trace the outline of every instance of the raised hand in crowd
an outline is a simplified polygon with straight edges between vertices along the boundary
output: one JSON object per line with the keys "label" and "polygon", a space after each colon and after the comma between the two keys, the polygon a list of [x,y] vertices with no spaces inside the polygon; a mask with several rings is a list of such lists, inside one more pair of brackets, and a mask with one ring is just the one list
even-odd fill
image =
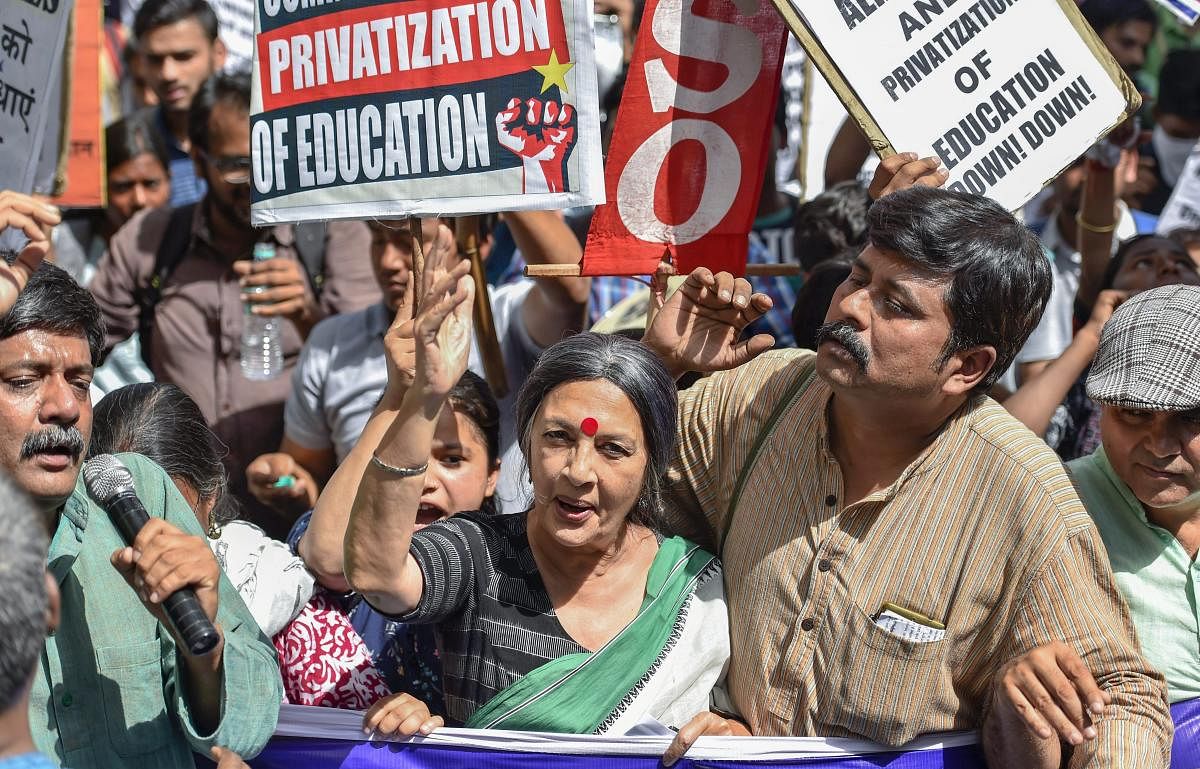
{"label": "raised hand in crowd", "polygon": [[[314,508],[318,496],[336,468],[336,457],[333,447],[316,449],[301,445],[285,434],[277,451],[260,455],[247,465],[246,474],[248,490],[261,503],[293,517]],[[453,232],[433,218],[423,221],[423,249],[428,261],[436,267],[435,256],[444,251],[452,252],[455,247]],[[385,290],[394,290],[397,286],[388,287],[387,282],[392,281],[398,285],[407,285],[412,272],[406,268],[394,271],[389,260],[379,277]],[[401,294],[395,314],[396,322],[411,319],[413,290],[409,285]],[[406,221],[398,221],[388,226],[408,228]],[[291,475],[291,483],[279,484],[280,479]]]}
{"label": "raised hand in crowd", "polygon": [[1059,767],[1062,763],[1062,743],[1075,746],[1097,737],[1095,721],[1112,701],[1111,695],[1101,689],[1077,653],[1060,641],[1037,647],[1010,661],[997,671],[992,692],[992,718],[987,721],[988,727],[984,735],[985,750],[991,745],[1026,745],[1030,750],[1029,755],[1038,755],[1042,767]]}
{"label": "raised hand in crowd", "polygon": [[1077,228],[1077,243],[1081,261],[1078,287],[1075,297],[1075,306],[1086,312],[1097,298],[1114,251],[1113,244],[1118,223],[1119,169],[1124,151],[1120,144],[1124,139],[1107,138],[1099,142],[1088,151],[1082,188],[1079,212],[1076,218]]}
{"label": "raised hand in crowd", "polygon": [[[415,355],[414,378],[385,434],[369,458],[355,495],[344,538],[344,572],[351,586],[381,612],[401,614],[416,606],[424,590],[424,578],[409,550],[431,446],[439,415],[452,388],[466,371],[471,347],[474,283],[469,274],[470,262],[460,261],[447,270],[442,261],[431,271],[436,279],[423,297],[414,325]],[[408,483],[393,483],[403,479],[416,479]]]}
{"label": "raised hand in crowd", "polygon": [[[405,298],[398,305],[392,323],[384,337],[384,345],[387,352],[388,382],[383,395],[363,430],[355,446],[340,464],[319,497],[308,530],[299,542],[298,552],[323,585],[333,590],[347,590],[349,586],[344,575],[344,541],[352,504],[371,457],[394,421],[414,378],[416,359],[412,305],[417,293],[414,288],[410,271]],[[423,234],[425,262],[421,276],[423,313],[437,284],[455,284],[470,269],[470,263],[460,259],[452,231],[435,220],[428,220]],[[470,313],[470,303],[461,311]]]}
{"label": "raised hand in crowd", "polygon": [[[151,517],[130,546],[118,549],[111,556],[112,563],[138,595],[145,607],[163,627],[169,628],[175,637],[178,653],[186,670],[186,691],[190,693],[195,720],[210,733],[220,723],[222,714],[222,663],[224,647],[224,631],[216,623],[219,590],[220,568],[212,551],[203,537],[189,535],[162,518]],[[212,651],[202,656],[192,656],[164,612],[163,603],[166,598],[182,588],[192,588],[203,611],[216,628],[221,640]]]}
{"label": "raised hand in crowd", "polygon": [[0,233],[9,229],[19,230],[29,240],[11,264],[0,262],[0,314],[7,313],[32,274],[51,251],[51,229],[61,221],[61,214],[56,207],[39,201],[32,196],[4,189],[0,194]]}
{"label": "raised hand in crowd", "polygon": [[[413,381],[406,394],[406,401],[415,396],[429,418],[435,417],[449,392],[466,371],[470,352],[472,327],[470,302],[474,294],[474,281],[469,278],[469,263],[464,261],[456,264],[438,277],[426,294],[413,325],[414,353]],[[390,364],[389,371],[400,371],[402,360]]]}
{"label": "raised hand in crowd", "polygon": [[1074,384],[1090,364],[1098,348],[1102,329],[1117,307],[1130,296],[1130,292],[1110,289],[1100,293],[1088,322],[1076,333],[1066,350],[1003,402],[1004,408],[1040,437],[1044,437],[1059,404],[1063,402]]}
{"label": "raised hand in crowd", "polygon": [[291,321],[302,337],[306,338],[312,327],[324,317],[325,313],[308,284],[303,265],[297,260],[281,257],[265,260],[237,260],[232,266],[239,279],[246,300],[251,303],[251,312],[260,316],[283,317]]}
{"label": "raised hand in crowd", "polygon": [[642,341],[652,349],[676,378],[689,371],[710,372],[730,369],[741,365],[773,347],[774,339],[768,334],[759,334],[745,340],[739,340],[743,330],[772,307],[772,301],[768,295],[754,293],[749,282],[725,272],[714,274],[706,268],[696,268],[677,291],[662,303]]}
{"label": "raised hand in crowd", "polygon": [[940,159],[935,156],[921,158],[914,152],[906,152],[893,155],[881,161],[868,188],[871,199],[876,200],[886,195],[917,185],[941,187],[949,177],[949,171],[943,167]]}
{"label": "raised hand in crowd", "polygon": [[427,735],[437,728],[444,726],[444,718],[431,714],[426,704],[406,693],[397,693],[379,700],[364,713],[363,726],[364,733],[385,736],[411,736],[416,734]]}

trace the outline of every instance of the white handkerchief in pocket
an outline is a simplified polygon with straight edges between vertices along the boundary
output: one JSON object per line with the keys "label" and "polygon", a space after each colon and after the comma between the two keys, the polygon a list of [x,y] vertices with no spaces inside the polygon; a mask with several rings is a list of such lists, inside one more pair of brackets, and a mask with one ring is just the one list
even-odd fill
{"label": "white handkerchief in pocket", "polygon": [[945,630],[927,626],[901,616],[885,608],[874,620],[876,626],[895,636],[907,641],[922,643],[927,643],[941,640],[945,635]]}

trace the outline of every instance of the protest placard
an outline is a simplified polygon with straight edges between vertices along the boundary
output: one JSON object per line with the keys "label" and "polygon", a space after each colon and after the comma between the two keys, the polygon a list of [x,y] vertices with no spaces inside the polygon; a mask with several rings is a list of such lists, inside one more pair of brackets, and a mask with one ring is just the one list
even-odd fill
{"label": "protest placard", "polygon": [[[62,52],[68,30],[72,5],[72,0],[11,0],[0,9],[0,176],[6,188],[26,193],[32,190],[42,147],[48,132],[47,117],[49,109],[57,106],[51,87],[52,81],[61,77]],[[52,140],[57,138],[58,130],[48,131]]]}
{"label": "protest placard", "polygon": [[786,27],[768,0],[738,0],[702,5],[694,0],[648,0],[622,97],[605,169],[607,204],[597,209],[591,223],[582,264],[584,275],[637,275],[654,273],[666,250],[681,273],[699,266],[745,274],[749,235],[763,181],[787,35]]}
{"label": "protest placard", "polygon": [[592,57],[592,0],[343,0],[333,5],[297,0],[257,0],[254,92],[251,118],[253,222],[261,224],[302,220],[448,214],[575,206],[603,201],[595,69]]}
{"label": "protest placard", "polygon": [[1156,227],[1156,233],[1166,235],[1181,228],[1200,228],[1200,143],[1198,143],[1190,155],[1167,203],[1160,214]]}
{"label": "protest placard", "polygon": [[100,106],[101,90],[100,76],[103,26],[101,0],[75,0],[74,27],[72,38],[70,105],[65,189],[54,201],[57,205],[69,207],[101,207],[105,206],[104,187],[106,180]]}
{"label": "protest placard", "polygon": [[773,0],[881,156],[902,150],[938,156],[950,173],[948,188],[990,196],[1012,211],[1019,208],[1092,144],[1135,111],[1140,103],[1137,90],[1081,16],[1073,0],[809,0]]}
{"label": "protest placard", "polygon": [[1200,0],[1157,0],[1158,3],[1166,8],[1177,17],[1186,25],[1193,25],[1200,17]]}

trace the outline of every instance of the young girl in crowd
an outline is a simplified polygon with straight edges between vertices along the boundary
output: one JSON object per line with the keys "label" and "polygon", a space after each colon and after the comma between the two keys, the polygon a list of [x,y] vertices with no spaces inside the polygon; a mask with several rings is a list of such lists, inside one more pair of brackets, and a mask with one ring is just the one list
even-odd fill
{"label": "young girl in crowd", "polygon": [[[335,610],[347,613],[353,626],[366,645],[375,666],[391,692],[411,694],[428,705],[433,714],[444,714],[440,659],[432,626],[411,625],[386,618],[351,592],[342,574],[332,574],[321,542],[340,543],[354,496],[332,480],[320,496],[315,515],[304,515],[293,530],[291,539],[310,562],[323,588],[319,597],[325,612]],[[465,510],[481,510],[490,516],[495,514],[493,495],[499,472],[500,417],[497,404],[486,381],[468,370],[449,393],[448,408],[440,416],[431,449],[417,524],[419,528]],[[296,658],[298,668],[313,652],[294,652],[294,641],[312,647],[307,638],[322,633],[319,623],[330,617],[325,613],[309,622],[304,616],[290,630],[282,645],[289,660]],[[383,403],[365,427],[362,440],[376,440],[381,423],[386,429],[386,415],[380,416]],[[321,698],[318,685],[309,695],[318,695],[319,704],[364,708],[372,702],[349,703]],[[410,349],[411,338],[403,339],[390,332],[389,342]],[[351,453],[342,466],[359,467],[360,457]]]}

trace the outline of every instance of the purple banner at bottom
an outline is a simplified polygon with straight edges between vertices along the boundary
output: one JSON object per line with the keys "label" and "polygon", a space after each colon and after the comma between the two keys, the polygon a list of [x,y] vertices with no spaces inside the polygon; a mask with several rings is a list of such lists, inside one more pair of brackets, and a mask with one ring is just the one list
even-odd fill
{"label": "purple banner at bottom", "polygon": [[[486,732],[452,729],[441,730],[428,738],[411,742],[363,741],[355,737],[361,716],[347,711],[284,706],[277,735],[250,765],[259,769],[475,769],[661,769],[660,756],[669,738],[607,738],[546,735],[518,732]],[[682,769],[751,769],[757,767],[812,769],[985,769],[982,753],[969,734],[957,733],[922,737],[919,749],[898,750],[859,741],[756,738],[703,738],[676,766]],[[1175,732],[1170,769],[1200,769],[1200,700],[1190,700],[1171,706]]]}
{"label": "purple banner at bottom", "polygon": [[[485,766],[491,769],[662,769],[659,756],[559,755],[485,749],[393,743],[350,743],[339,740],[300,738],[275,738],[261,755],[249,763],[257,769],[306,769],[313,767],[348,769],[462,769]],[[681,769],[749,769],[755,766],[769,766],[775,769],[801,767],[808,769],[983,769],[984,762],[977,746],[969,745],[941,750],[877,753],[856,757],[818,756],[780,760],[761,760],[748,753],[745,760],[681,759],[675,766]]]}

